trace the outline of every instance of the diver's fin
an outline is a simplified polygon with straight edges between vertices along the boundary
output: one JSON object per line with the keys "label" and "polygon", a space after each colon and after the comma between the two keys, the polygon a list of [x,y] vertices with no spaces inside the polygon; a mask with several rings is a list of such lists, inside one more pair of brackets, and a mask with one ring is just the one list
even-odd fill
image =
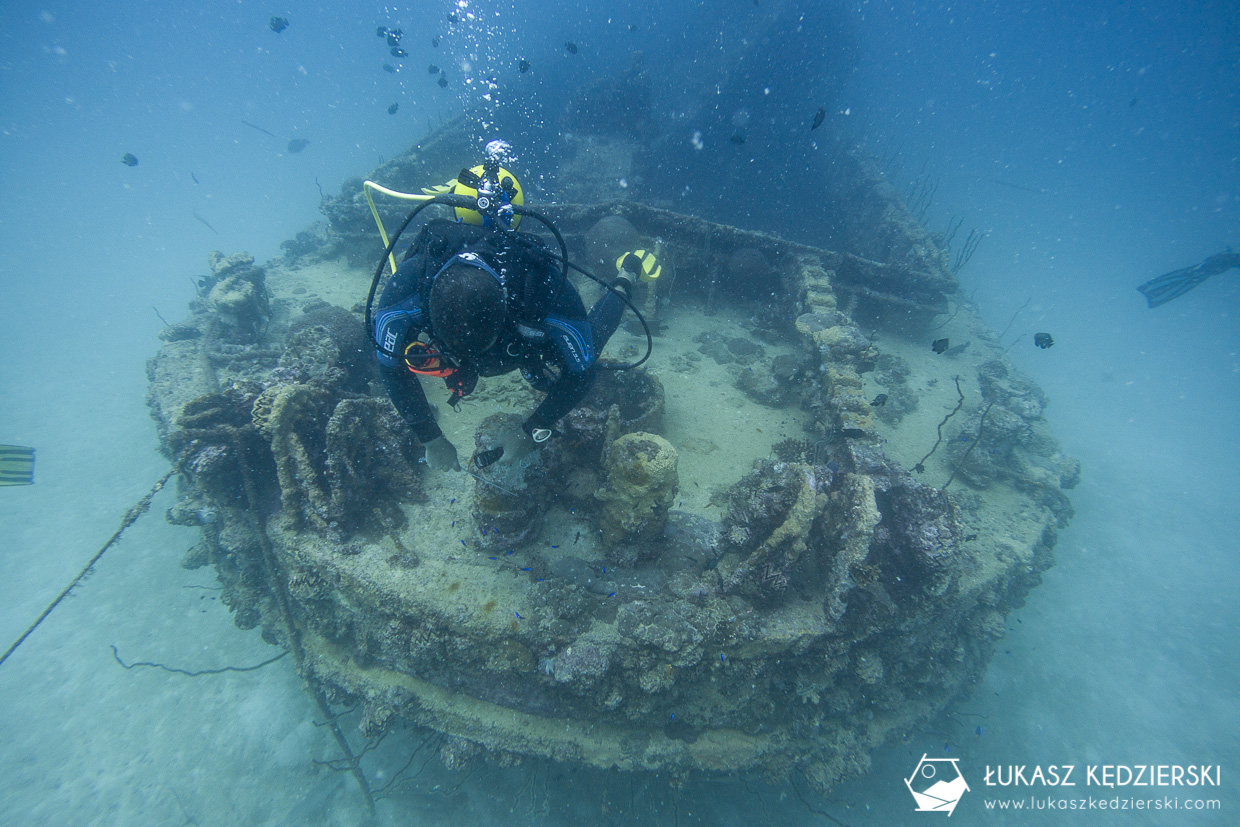
{"label": "diver's fin", "polygon": [[1154,308],[1172,300],[1190,291],[1211,275],[1199,264],[1162,275],[1142,284],[1136,288],[1146,297],[1149,308]]}
{"label": "diver's fin", "polygon": [[34,467],[35,448],[0,444],[0,486],[19,485],[28,485],[34,483],[33,471]]}

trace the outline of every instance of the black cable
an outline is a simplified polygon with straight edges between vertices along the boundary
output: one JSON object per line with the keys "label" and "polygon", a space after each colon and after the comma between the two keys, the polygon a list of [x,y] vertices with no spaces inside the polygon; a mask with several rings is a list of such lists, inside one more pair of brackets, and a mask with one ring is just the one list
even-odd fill
{"label": "black cable", "polygon": [[543,223],[555,236],[562,252],[560,260],[563,266],[563,276],[549,306],[554,306],[564,285],[568,279],[568,268],[573,269],[600,285],[606,290],[619,297],[638,319],[642,326],[647,340],[647,353],[635,363],[611,364],[596,363],[597,368],[612,370],[625,370],[635,368],[647,361],[652,354],[653,342],[651,333],[644,317],[626,295],[598,277],[569,261],[566,245],[559,231],[551,221],[537,212],[528,208],[513,206],[514,212],[519,215],[528,215]]}
{"label": "black cable", "polygon": [[148,511],[152,500],[163,488],[170,478],[180,470],[180,460],[169,471],[160,478],[148,493],[126,512],[118,529],[88,562],[84,568],[12,645],[0,657],[0,664],[4,663],[9,657],[38,627],[50,614],[91,571],[95,565],[110,548],[119,540],[121,536],[137,519]]}
{"label": "black cable", "polygon": [[562,235],[551,221],[539,213],[531,209],[519,206],[511,206],[516,215],[529,215],[544,224],[555,237],[561,250],[561,260],[563,264],[561,281],[552,298],[550,306],[554,306],[559,294],[568,278],[568,269],[569,265],[567,247]]}
{"label": "black cable", "polygon": [[278,660],[288,654],[288,649],[255,665],[246,667],[228,666],[218,668],[198,670],[188,670],[155,662],[139,661],[127,664],[120,658],[117,646],[111,643],[112,654],[117,663],[127,670],[139,667],[146,667],[157,668],[169,672],[193,677],[218,674],[229,672],[245,672],[254,671]]}
{"label": "black cable", "polygon": [[634,314],[642,325],[647,343],[647,350],[641,359],[633,363],[615,364],[600,364],[596,362],[597,367],[601,369],[618,370],[625,370],[635,368],[643,364],[650,358],[653,348],[652,334],[644,317],[626,295],[592,274],[578,266],[566,261],[567,265],[600,285],[613,294],[619,297]]}
{"label": "black cable", "polygon": [[[372,309],[374,300],[384,267],[387,263],[402,233],[417,215],[424,209],[432,204],[441,203],[438,199],[444,196],[438,196],[419,205],[412,210],[400,227],[392,237],[381,257],[373,278],[368,295],[365,316],[366,331],[369,339],[374,342],[374,331]],[[397,354],[384,349],[382,345],[376,342],[377,346],[383,354],[393,358],[398,358]]]}

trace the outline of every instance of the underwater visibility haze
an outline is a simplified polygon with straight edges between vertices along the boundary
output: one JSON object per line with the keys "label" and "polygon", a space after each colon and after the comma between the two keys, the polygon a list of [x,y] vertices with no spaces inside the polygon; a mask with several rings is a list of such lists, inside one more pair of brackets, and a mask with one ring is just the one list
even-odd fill
{"label": "underwater visibility haze", "polygon": [[[301,6],[18,3],[0,5],[0,407],[0,821],[16,824],[918,824],[949,816],[966,824],[1235,824],[1240,817],[1240,646],[1240,471],[1240,19],[1229,2],[1042,4],[883,2],[448,2]],[[464,381],[471,362],[436,338],[398,358],[400,381],[420,382],[436,422],[413,419],[372,355],[390,327],[393,270],[433,218],[474,217],[478,200],[429,205],[383,250],[413,208],[434,195],[474,199],[488,188],[549,251],[492,260],[507,312],[520,316],[503,367]],[[603,350],[588,387],[549,423],[530,415],[564,378],[593,343]],[[548,262],[551,312],[534,312],[507,268]],[[619,285],[629,303],[609,341],[587,343],[572,307],[601,330],[613,295],[590,278]],[[511,239],[502,210],[483,228],[434,224],[453,238]]]}

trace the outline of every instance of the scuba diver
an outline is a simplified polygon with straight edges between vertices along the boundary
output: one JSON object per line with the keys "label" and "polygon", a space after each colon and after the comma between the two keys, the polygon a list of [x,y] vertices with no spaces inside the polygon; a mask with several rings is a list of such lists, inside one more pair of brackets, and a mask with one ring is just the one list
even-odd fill
{"label": "scuba diver", "polygon": [[524,198],[517,179],[499,165],[502,156],[488,144],[487,162],[459,175],[452,193],[476,199],[477,210],[455,206],[457,221],[433,219],[425,225],[382,292],[373,319],[372,334],[383,382],[395,407],[424,446],[427,465],[436,470],[459,470],[458,451],[439,429],[418,376],[441,377],[450,392],[449,405],[454,407],[473,390],[480,376],[498,376],[518,369],[533,388],[547,394],[521,426],[500,437],[500,447],[474,459],[480,467],[495,461],[512,464],[552,437],[555,422],[578,405],[596,376],[598,355],[618,327],[634,278],[622,272],[588,313],[577,290],[567,279],[567,259],[558,257],[534,235],[514,229],[522,214],[538,214],[520,208]]}
{"label": "scuba diver", "polygon": [[1232,252],[1229,247],[1228,251],[1211,256],[1198,264],[1168,273],[1141,284],[1137,288],[1146,298],[1150,308],[1157,307],[1190,291],[1211,276],[1219,274],[1233,268],[1240,268],[1240,253]]}

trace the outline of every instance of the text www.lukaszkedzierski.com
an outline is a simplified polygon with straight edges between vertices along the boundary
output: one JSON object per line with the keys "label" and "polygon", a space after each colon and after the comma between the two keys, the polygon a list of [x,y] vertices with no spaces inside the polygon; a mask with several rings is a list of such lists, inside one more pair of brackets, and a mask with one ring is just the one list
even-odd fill
{"label": "text www.lukaszkedzierski.com", "polygon": [[1129,810],[1221,810],[1220,800],[1215,799],[1184,799],[1168,797],[1156,798],[1102,798],[1088,797],[1084,798],[1042,797],[1031,796],[1024,798],[1010,798],[984,799],[986,810],[1029,810],[1074,811]]}

